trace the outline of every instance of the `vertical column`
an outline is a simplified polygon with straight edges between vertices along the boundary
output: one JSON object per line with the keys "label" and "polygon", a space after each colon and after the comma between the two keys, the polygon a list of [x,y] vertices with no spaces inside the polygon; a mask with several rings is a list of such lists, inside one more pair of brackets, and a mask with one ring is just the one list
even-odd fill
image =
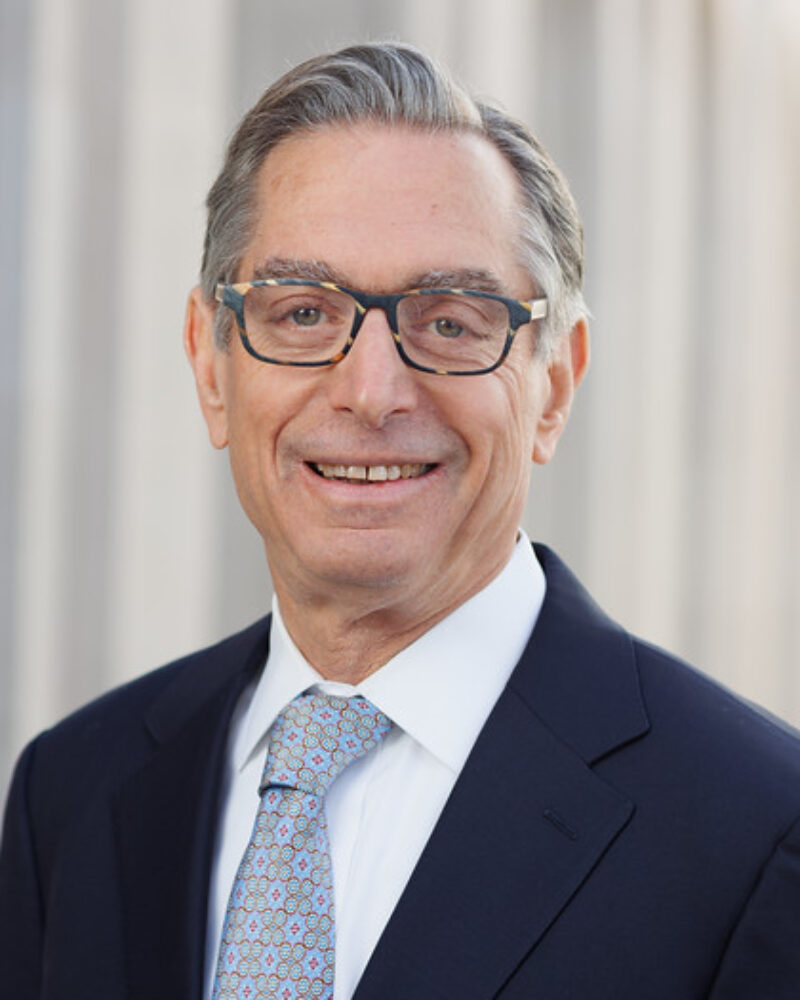
{"label": "vertical column", "polygon": [[198,409],[191,374],[183,354],[181,336],[186,297],[199,272],[204,224],[203,198],[220,164],[229,89],[229,4],[219,0],[143,0],[131,6],[126,57],[128,72],[123,113],[125,120],[124,216],[121,222],[122,256],[119,308],[116,320],[119,333],[119,373],[116,453],[120,456],[112,486],[114,533],[109,554],[109,573],[113,594],[108,681],[122,680],[212,638],[214,630],[215,552],[214,515],[215,459]]}
{"label": "vertical column", "polygon": [[75,94],[77,87],[77,25],[67,5],[57,0],[39,0],[31,5],[30,114],[27,155],[28,181],[23,220],[26,235],[22,263],[22,306],[19,332],[21,369],[18,510],[19,537],[15,573],[17,584],[18,620],[14,653],[15,675],[12,745],[15,749],[36,730],[53,720],[59,708],[57,675],[62,663],[58,629],[64,598],[60,585],[64,575],[66,546],[69,530],[66,500],[69,472],[66,461],[67,439],[69,328],[64,319],[76,308],[69,266],[71,239],[76,223],[74,214],[78,156]]}
{"label": "vertical column", "polygon": [[528,122],[532,121],[534,100],[534,76],[537,59],[539,0],[495,0],[489,12],[483,0],[470,0],[459,8],[458,16],[464,19],[462,60],[466,79],[471,89],[478,97],[498,102],[513,116]]}
{"label": "vertical column", "polygon": [[785,529],[793,517],[786,505],[786,470],[793,466],[789,406],[792,379],[783,363],[792,322],[788,305],[791,286],[783,264],[790,258],[791,222],[784,218],[792,193],[782,129],[786,94],[778,88],[775,55],[779,42],[775,3],[761,6],[742,0],[713,4],[715,55],[713,66],[713,268],[711,288],[713,314],[706,365],[709,411],[705,506],[708,622],[702,659],[724,671],[725,680],[781,712],[782,631],[794,616],[785,607]]}
{"label": "vertical column", "polygon": [[778,5],[776,59],[777,87],[784,96],[779,126],[782,142],[784,169],[784,187],[778,209],[783,220],[786,257],[781,263],[782,282],[785,296],[784,339],[781,350],[784,384],[789,383],[789,394],[784,415],[788,452],[782,459],[786,467],[785,515],[780,542],[783,554],[782,595],[785,609],[786,631],[781,667],[783,677],[781,713],[800,725],[800,631],[800,520],[796,515],[800,507],[800,451],[797,446],[796,430],[800,425],[800,395],[797,391],[797,374],[800,370],[800,339],[797,335],[797,317],[800,313],[800,291],[796,278],[800,265],[800,193],[796,180],[800,172],[800,7],[792,0],[782,0]]}
{"label": "vertical column", "polygon": [[742,221],[746,231],[727,248],[727,271],[718,284],[732,295],[739,310],[729,318],[741,332],[734,352],[738,375],[727,396],[727,434],[734,440],[731,473],[736,478],[728,508],[736,519],[727,537],[738,567],[734,575],[733,614],[716,623],[722,635],[733,633],[738,644],[727,653],[735,661],[737,683],[748,695],[783,714],[790,712],[792,688],[790,636],[800,609],[791,603],[792,579],[799,572],[791,542],[797,531],[796,478],[800,474],[795,403],[798,373],[797,330],[797,244],[794,239],[800,219],[797,191],[800,103],[796,47],[792,56],[788,40],[798,41],[798,11],[776,3],[733,5],[741,61],[737,72],[747,80],[748,96],[739,93],[726,114],[724,161],[737,171],[736,197],[725,205],[725,212]]}
{"label": "vertical column", "polygon": [[649,51],[642,82],[649,96],[641,129],[646,146],[643,168],[643,261],[641,311],[636,324],[636,381],[640,388],[640,412],[635,422],[639,466],[627,488],[636,499],[631,540],[638,554],[635,613],[637,625],[648,638],[673,648],[683,645],[683,609],[687,594],[686,568],[691,566],[695,556],[688,552],[690,519],[688,482],[699,473],[693,466],[691,417],[695,382],[692,377],[694,341],[704,335],[693,320],[698,232],[696,226],[698,69],[697,5],[691,0],[659,0],[649,8],[652,19],[644,41]]}
{"label": "vertical column", "polygon": [[29,58],[30,54],[31,10],[24,0],[11,0],[0,6],[0,139],[0,297],[3,304],[3,322],[0,331],[3,363],[0,367],[0,540],[0,797],[16,746],[11,744],[17,714],[15,700],[17,681],[14,669],[14,658],[18,624],[19,592],[14,574],[17,566],[19,535],[19,470],[22,397],[21,372],[21,311],[23,302],[22,267],[19,250],[22,240],[28,178],[28,129],[31,113]]}
{"label": "vertical column", "polygon": [[631,625],[640,563],[633,529],[638,520],[638,493],[643,459],[637,414],[641,411],[640,356],[643,338],[647,336],[643,289],[644,262],[642,209],[646,155],[642,125],[646,112],[646,96],[642,82],[645,77],[647,53],[643,41],[642,5],[636,0],[612,0],[597,6],[598,49],[596,109],[598,124],[595,236],[589,247],[588,268],[594,279],[593,361],[587,388],[591,408],[588,486],[591,496],[588,565],[588,577],[605,607]]}
{"label": "vertical column", "polygon": [[456,55],[454,41],[458,34],[460,19],[459,12],[452,0],[441,0],[433,4],[428,0],[406,0],[402,8],[402,37],[412,43],[422,47],[432,56],[452,66],[452,58]]}

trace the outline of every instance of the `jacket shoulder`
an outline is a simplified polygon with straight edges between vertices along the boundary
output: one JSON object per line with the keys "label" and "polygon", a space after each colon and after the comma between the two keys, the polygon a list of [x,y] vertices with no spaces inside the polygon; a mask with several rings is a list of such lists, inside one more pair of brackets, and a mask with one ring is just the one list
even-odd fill
{"label": "jacket shoulder", "polygon": [[177,728],[203,708],[214,695],[253,672],[265,661],[270,620],[266,617],[238,633],[208,647],[185,656],[107,692],[77,710],[33,740],[20,759],[26,763],[29,803],[34,814],[43,809],[51,819],[51,826],[80,810],[82,804],[115,786],[150,756],[158,738],[171,727]]}
{"label": "jacket shoulder", "polygon": [[169,696],[173,689],[191,688],[194,701],[201,702],[204,696],[223,684],[242,669],[252,650],[265,646],[270,618],[265,617],[237,633],[206,647],[183,656],[106,692],[70,714],[38,737],[40,744],[59,746],[83,741],[102,732],[119,736],[121,727],[140,724],[143,716],[164,696]]}
{"label": "jacket shoulder", "polygon": [[793,800],[800,810],[800,732],[787,722],[730,690],[716,680],[680,659],[641,639],[632,638],[643,696],[650,722],[651,733],[661,744],[682,748],[682,758],[698,773],[712,767],[728,787],[742,786],[758,798],[765,796],[775,800]]}

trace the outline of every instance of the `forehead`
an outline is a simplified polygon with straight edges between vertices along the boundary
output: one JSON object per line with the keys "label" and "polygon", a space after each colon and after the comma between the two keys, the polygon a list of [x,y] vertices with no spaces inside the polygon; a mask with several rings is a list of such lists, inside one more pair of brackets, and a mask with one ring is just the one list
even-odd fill
{"label": "forehead", "polygon": [[517,264],[519,201],[518,184],[510,165],[486,139],[470,133],[429,132],[403,127],[370,124],[347,127],[332,126],[286,139],[268,155],[258,177],[254,234],[241,270],[244,280],[271,258],[324,261],[346,280],[363,288],[395,288],[404,275],[428,270],[479,269],[496,271],[501,282],[518,284],[526,279]]}

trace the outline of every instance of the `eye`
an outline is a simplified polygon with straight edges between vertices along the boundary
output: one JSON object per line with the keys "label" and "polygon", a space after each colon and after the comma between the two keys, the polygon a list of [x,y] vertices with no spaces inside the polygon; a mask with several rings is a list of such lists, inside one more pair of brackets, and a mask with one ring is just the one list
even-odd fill
{"label": "eye", "polygon": [[463,345],[467,340],[482,339],[495,334],[495,328],[502,313],[502,307],[498,310],[494,301],[475,294],[432,291],[425,291],[414,294],[408,294],[401,302],[401,311],[398,317],[402,335],[433,338],[438,341],[458,341]]}
{"label": "eye", "polygon": [[463,326],[452,319],[442,317],[434,320],[432,326],[436,333],[441,336],[450,339],[457,338],[465,332]]}
{"label": "eye", "polygon": [[307,327],[313,326],[319,323],[322,317],[322,311],[318,308],[307,306],[294,310],[289,316],[297,325]]}

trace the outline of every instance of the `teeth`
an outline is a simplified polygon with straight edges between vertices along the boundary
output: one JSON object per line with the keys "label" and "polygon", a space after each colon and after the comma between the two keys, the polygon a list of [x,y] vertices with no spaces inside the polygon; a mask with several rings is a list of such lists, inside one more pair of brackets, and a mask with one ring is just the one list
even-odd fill
{"label": "teeth", "polygon": [[399,479],[417,478],[431,469],[431,465],[421,463],[397,465],[376,465],[372,466],[354,465],[347,466],[313,463],[315,470],[325,478],[361,482],[367,481],[376,482],[393,481]]}

